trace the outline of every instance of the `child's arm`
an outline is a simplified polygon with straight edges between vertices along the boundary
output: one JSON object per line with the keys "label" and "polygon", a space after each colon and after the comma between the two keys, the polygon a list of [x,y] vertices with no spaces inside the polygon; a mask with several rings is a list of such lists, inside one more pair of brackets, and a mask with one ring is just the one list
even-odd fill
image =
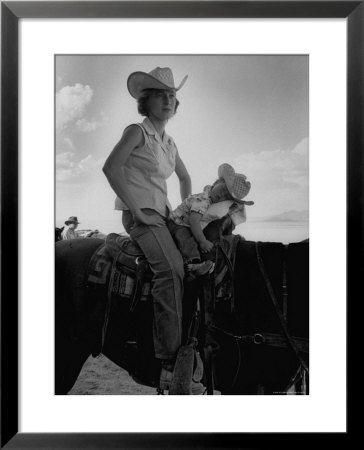
{"label": "child's arm", "polygon": [[197,212],[193,211],[190,214],[189,222],[190,224],[191,231],[194,237],[198,243],[202,252],[206,253],[210,251],[213,247],[213,243],[209,241],[206,239],[201,227],[200,223],[202,216],[203,215]]}

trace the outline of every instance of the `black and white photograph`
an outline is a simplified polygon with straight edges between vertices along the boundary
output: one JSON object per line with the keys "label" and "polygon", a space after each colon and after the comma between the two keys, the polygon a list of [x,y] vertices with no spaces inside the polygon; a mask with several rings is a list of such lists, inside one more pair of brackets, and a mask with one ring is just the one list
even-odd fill
{"label": "black and white photograph", "polygon": [[309,56],[300,54],[232,55],[140,55],[58,54],[54,56],[55,140],[55,395],[309,395]]}
{"label": "black and white photograph", "polygon": [[362,235],[363,227],[363,47],[364,1],[180,1],[6,1],[1,2],[1,345],[1,448],[222,448],[299,447],[333,436],[336,443],[349,437],[348,308],[350,296],[357,300],[363,267]]}

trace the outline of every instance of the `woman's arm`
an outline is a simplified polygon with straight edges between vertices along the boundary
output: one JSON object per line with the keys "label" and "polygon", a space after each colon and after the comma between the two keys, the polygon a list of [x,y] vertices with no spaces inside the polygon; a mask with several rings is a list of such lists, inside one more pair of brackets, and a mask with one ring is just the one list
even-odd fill
{"label": "woman's arm", "polygon": [[152,225],[164,225],[163,219],[156,216],[151,217],[146,215],[140,210],[135,201],[127,183],[124,170],[126,162],[132,151],[143,143],[143,135],[141,129],[137,125],[126,127],[120,140],[116,145],[107,159],[102,169],[110,184],[115,193],[120,197],[130,210],[136,222],[139,222]]}
{"label": "woman's arm", "polygon": [[119,196],[132,212],[138,208],[137,207],[131,194],[124,175],[124,166],[131,153],[137,146],[141,145],[143,137],[141,129],[137,126],[131,126],[126,128],[120,140],[116,145],[107,159],[102,169],[110,184],[115,193]]}
{"label": "woman's arm", "polygon": [[186,198],[191,194],[192,188],[191,178],[184,164],[179,155],[178,151],[177,150],[175,171],[179,179],[180,185],[180,189],[181,199],[182,201]]}
{"label": "woman's arm", "polygon": [[202,252],[206,253],[210,251],[213,247],[213,243],[207,240],[202,230],[200,222],[203,215],[197,212],[193,211],[190,215],[189,220],[191,231],[194,237],[198,243]]}

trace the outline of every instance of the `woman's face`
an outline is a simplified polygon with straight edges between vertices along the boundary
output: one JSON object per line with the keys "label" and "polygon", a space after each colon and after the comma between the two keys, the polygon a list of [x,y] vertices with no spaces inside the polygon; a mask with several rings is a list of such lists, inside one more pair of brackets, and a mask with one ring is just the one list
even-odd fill
{"label": "woman's face", "polygon": [[224,180],[218,180],[213,186],[210,193],[210,197],[213,203],[217,203],[225,200],[229,200],[233,199],[229,191],[226,186]]}
{"label": "woman's face", "polygon": [[153,116],[160,120],[167,120],[171,118],[174,114],[176,105],[176,94],[175,90],[157,90],[151,93],[149,97],[148,102],[149,115]]}

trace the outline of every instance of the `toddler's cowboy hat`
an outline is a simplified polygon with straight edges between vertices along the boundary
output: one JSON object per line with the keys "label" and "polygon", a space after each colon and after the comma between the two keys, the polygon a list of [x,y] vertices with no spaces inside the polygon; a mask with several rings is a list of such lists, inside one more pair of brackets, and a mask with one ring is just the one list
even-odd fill
{"label": "toddler's cowboy hat", "polygon": [[69,225],[71,223],[79,224],[81,222],[78,222],[78,220],[76,216],[70,216],[69,219],[68,218],[65,222],[66,225]]}
{"label": "toddler's cowboy hat", "polygon": [[253,205],[254,202],[241,200],[249,193],[251,187],[251,183],[247,179],[246,175],[236,173],[232,166],[226,163],[223,164],[218,167],[218,176],[224,180],[229,191],[232,196],[237,202],[246,204],[247,205]]}
{"label": "toddler's cowboy hat", "polygon": [[137,99],[141,96],[142,91],[145,89],[171,89],[178,90],[183,86],[188,76],[187,74],[177,88],[175,85],[172,70],[168,67],[160,68],[162,67],[157,67],[148,73],[140,71],[133,72],[128,78],[127,83],[127,87],[131,96]]}

